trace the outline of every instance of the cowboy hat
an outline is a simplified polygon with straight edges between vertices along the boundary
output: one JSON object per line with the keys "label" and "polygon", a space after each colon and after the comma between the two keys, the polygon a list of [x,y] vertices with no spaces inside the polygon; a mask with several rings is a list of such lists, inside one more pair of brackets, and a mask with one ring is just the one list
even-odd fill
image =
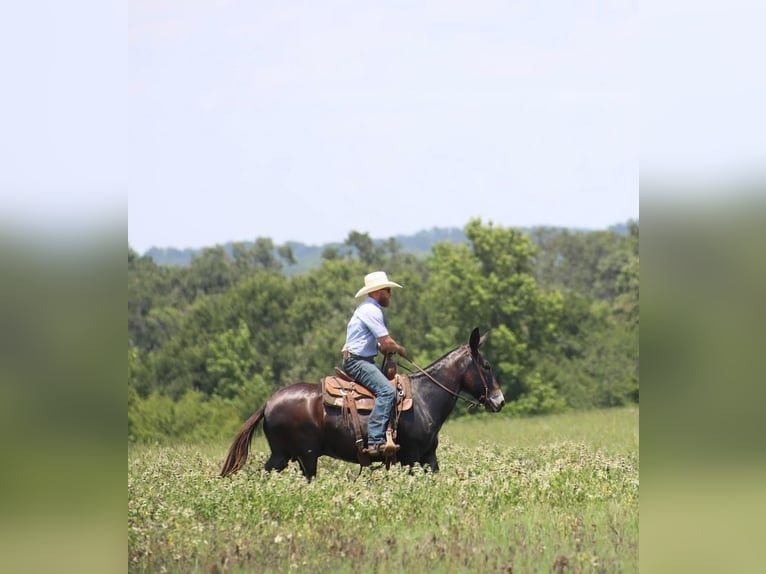
{"label": "cowboy hat", "polygon": [[355,298],[357,298],[363,295],[386,288],[395,287],[401,288],[403,286],[389,280],[385,272],[381,271],[377,271],[366,275],[364,279],[365,286],[356,293]]}

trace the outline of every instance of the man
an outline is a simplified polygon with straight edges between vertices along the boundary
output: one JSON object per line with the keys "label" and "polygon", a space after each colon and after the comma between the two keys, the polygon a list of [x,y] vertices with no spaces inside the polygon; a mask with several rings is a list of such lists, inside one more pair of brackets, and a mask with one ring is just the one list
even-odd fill
{"label": "man", "polygon": [[357,307],[347,326],[347,336],[343,351],[343,370],[376,396],[374,407],[368,419],[368,447],[365,451],[372,455],[390,455],[400,449],[398,444],[386,450],[386,430],[396,397],[394,387],[376,365],[374,361],[379,349],[385,354],[394,353],[407,357],[407,350],[395,341],[390,335],[384,321],[383,308],[388,307],[391,300],[391,287],[403,287],[389,280],[385,272],[379,271],[366,275],[364,279],[364,287],[356,293],[355,298],[367,296]]}

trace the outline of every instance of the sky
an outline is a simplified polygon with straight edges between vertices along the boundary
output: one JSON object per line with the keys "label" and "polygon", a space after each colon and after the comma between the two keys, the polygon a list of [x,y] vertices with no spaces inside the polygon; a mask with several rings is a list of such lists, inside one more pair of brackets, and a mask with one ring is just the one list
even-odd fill
{"label": "sky", "polygon": [[77,0],[62,2],[33,0],[4,6],[0,15],[0,193],[0,231],[12,226],[36,231],[94,229],[107,217],[111,223],[123,216],[127,208],[126,131],[127,9],[125,5],[107,0]]}
{"label": "sky", "polygon": [[638,217],[639,103],[637,3],[618,3],[603,11],[597,4],[576,6],[564,3],[553,10],[536,2],[238,2],[132,1],[129,32],[130,155],[129,242],[139,253],[152,246],[186,248],[260,237],[314,244],[344,240],[354,229],[380,239],[438,226],[463,227],[473,216],[505,226],[550,225],[602,228]]}
{"label": "sky", "polygon": [[472,217],[503,226],[549,225],[601,229],[639,217],[639,182],[750,173],[763,167],[766,114],[761,112],[766,76],[759,71],[764,41],[759,29],[764,9],[751,3],[678,0],[637,2],[442,1],[337,1],[315,2],[200,0],[76,0],[71,3],[41,2],[13,3],[0,19],[0,67],[6,88],[0,94],[0,223],[26,221],[39,225],[76,226],[103,219],[103,212],[127,213],[128,243],[141,254],[151,247],[195,248],[262,237],[313,244],[344,240],[352,230],[383,238],[438,227],[463,227]]}

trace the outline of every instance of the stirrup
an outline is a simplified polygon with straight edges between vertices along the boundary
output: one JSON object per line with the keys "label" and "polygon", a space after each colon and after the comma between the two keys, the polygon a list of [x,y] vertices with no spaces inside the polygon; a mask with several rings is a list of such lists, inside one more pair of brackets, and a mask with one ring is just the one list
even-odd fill
{"label": "stirrup", "polygon": [[398,444],[390,443],[386,443],[382,448],[380,452],[387,457],[393,455],[400,450],[401,446]]}

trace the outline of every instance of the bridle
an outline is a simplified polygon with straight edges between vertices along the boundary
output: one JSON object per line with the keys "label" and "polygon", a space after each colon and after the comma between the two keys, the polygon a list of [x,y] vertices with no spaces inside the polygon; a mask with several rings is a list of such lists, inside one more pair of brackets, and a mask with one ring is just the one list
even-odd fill
{"label": "bridle", "polygon": [[484,394],[479,397],[478,402],[463,396],[458,392],[453,391],[437,380],[422,368],[407,357],[403,357],[407,360],[419,371],[425,375],[431,381],[453,396],[469,404],[469,409],[481,406],[485,403],[489,393],[488,386],[484,375],[475,355],[469,349],[468,351],[471,357],[471,361],[476,367],[481,381],[484,388]]}
{"label": "bridle", "polygon": [[484,375],[481,367],[478,363],[477,356],[478,358],[478,351],[476,355],[471,354],[471,358],[473,363],[476,367],[481,381],[484,388],[484,394],[479,397],[479,403],[483,405],[486,401],[488,397],[489,393],[489,389]]}

